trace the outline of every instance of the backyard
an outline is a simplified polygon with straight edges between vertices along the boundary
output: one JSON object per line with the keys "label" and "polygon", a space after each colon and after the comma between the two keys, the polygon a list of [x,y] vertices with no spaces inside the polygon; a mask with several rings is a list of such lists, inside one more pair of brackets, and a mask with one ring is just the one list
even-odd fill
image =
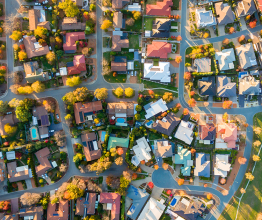
{"label": "backyard", "polygon": [[128,35],[129,41],[129,48],[132,49],[139,49],[139,35],[131,34]]}
{"label": "backyard", "polygon": [[144,29],[146,30],[150,30],[151,32],[153,25],[153,21],[156,19],[153,17],[144,17]]}

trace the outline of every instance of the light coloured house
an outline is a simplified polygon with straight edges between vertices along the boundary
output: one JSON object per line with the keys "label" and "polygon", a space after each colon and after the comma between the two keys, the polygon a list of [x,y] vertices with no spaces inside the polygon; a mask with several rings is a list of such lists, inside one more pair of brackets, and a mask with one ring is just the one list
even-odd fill
{"label": "light coloured house", "polygon": [[148,80],[155,81],[163,83],[170,83],[171,81],[170,67],[170,63],[168,62],[159,62],[159,66],[154,66],[153,63],[144,63],[144,78]]}
{"label": "light coloured house", "polygon": [[188,121],[188,122],[182,120],[179,126],[175,135],[175,139],[176,138],[184,142],[189,145],[192,143],[193,137],[193,130],[195,125],[192,123]]}
{"label": "light coloured house", "polygon": [[178,145],[177,154],[175,154],[175,164],[179,164],[184,165],[181,168],[181,174],[184,176],[190,176],[191,168],[192,165],[193,167],[193,160],[191,160],[191,151],[187,150],[189,149],[183,148],[184,147]]}
{"label": "light coloured house", "polygon": [[135,154],[136,155],[132,157],[131,162],[136,166],[138,166],[141,161],[149,162],[147,161],[151,160],[151,153],[150,155],[151,149],[148,143],[145,138],[144,136],[136,141],[137,143],[138,144],[133,147],[133,150]]}
{"label": "light coloured house", "polygon": [[225,49],[220,52],[216,52],[215,54],[215,58],[218,62],[219,63],[219,67],[220,71],[228,70],[230,69],[234,69],[234,63],[232,62],[236,61],[234,50],[233,48],[228,48],[230,49]]}
{"label": "light coloured house", "polygon": [[216,145],[215,145],[217,149],[228,149],[226,148],[232,149],[236,148],[237,134],[237,126],[233,123],[221,123],[217,125],[217,132]]}
{"label": "light coloured house", "polygon": [[201,9],[196,9],[196,15],[197,27],[200,28],[212,26],[217,24],[216,19],[213,15],[213,14],[212,10],[206,11],[205,8],[199,8]]}
{"label": "light coloured house", "polygon": [[229,154],[216,154],[216,158],[214,170],[214,175],[220,176],[224,178],[228,176],[227,175],[231,168],[231,164],[229,162],[228,164],[229,158]]}
{"label": "light coloured house", "polygon": [[248,44],[241,45],[241,46],[236,48],[236,55],[238,55],[241,68],[244,69],[246,69],[250,67],[258,65],[257,64],[256,57],[254,51],[253,45],[252,43],[248,43]]}
{"label": "light coloured house", "polygon": [[239,94],[242,95],[259,95],[260,93],[260,80],[256,80],[254,76],[250,75],[247,75],[240,78],[239,79]]}
{"label": "light coloured house", "polygon": [[168,108],[165,101],[162,100],[164,99],[159,99],[158,101],[154,102],[152,102],[144,106],[145,112],[146,110],[146,116],[145,114],[146,119],[148,119],[162,112],[162,113],[168,110]]}

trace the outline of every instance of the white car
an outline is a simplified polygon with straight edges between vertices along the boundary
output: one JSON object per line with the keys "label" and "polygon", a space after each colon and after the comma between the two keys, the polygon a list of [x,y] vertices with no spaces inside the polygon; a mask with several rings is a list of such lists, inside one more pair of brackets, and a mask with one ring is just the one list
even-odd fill
{"label": "white car", "polygon": [[57,119],[59,119],[59,115],[57,113],[56,115]]}

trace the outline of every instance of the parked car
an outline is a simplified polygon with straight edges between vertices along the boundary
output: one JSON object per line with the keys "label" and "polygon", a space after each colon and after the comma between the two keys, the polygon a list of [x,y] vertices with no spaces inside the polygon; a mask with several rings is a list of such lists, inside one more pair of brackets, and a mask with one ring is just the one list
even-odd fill
{"label": "parked car", "polygon": [[12,112],[7,112],[6,115],[12,114]]}
{"label": "parked car", "polygon": [[59,119],[59,115],[57,114],[56,113],[56,118]]}

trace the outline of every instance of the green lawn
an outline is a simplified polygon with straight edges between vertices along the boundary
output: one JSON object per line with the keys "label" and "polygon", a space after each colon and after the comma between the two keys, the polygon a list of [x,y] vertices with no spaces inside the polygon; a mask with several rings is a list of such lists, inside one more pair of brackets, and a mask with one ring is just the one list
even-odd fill
{"label": "green lawn", "polygon": [[158,0],[147,0],[146,3],[147,4],[149,4],[156,5],[157,1]]}
{"label": "green lawn", "polygon": [[109,62],[110,62],[110,52],[104,52],[103,54],[103,58]]}
{"label": "green lawn", "polygon": [[132,49],[139,49],[139,35],[130,34],[128,35],[129,41],[129,48]]}
{"label": "green lawn", "polygon": [[177,10],[179,9],[179,4],[180,0],[173,0],[173,4],[172,9]]}
{"label": "green lawn", "polygon": [[150,17],[144,17],[144,29],[147,30],[152,30],[153,22],[155,19],[156,18]]}
{"label": "green lawn", "polygon": [[103,37],[103,47],[105,47],[105,49],[108,45],[109,37]]}
{"label": "green lawn", "polygon": [[[170,92],[165,90],[159,89],[154,89],[153,91],[155,92],[153,93],[162,97],[163,96],[165,92]],[[142,94],[147,95],[149,95],[148,90],[144,90]],[[178,93],[173,92],[172,91],[173,96],[175,96],[176,98],[177,94]]]}
{"label": "green lawn", "polygon": [[43,61],[42,60],[43,70],[48,70],[53,68],[54,67],[56,66],[54,65],[50,65],[47,60]]}
{"label": "green lawn", "polygon": [[141,63],[138,61],[134,61],[134,68],[137,69],[141,69]]}
{"label": "green lawn", "polygon": [[29,21],[23,21],[22,24],[22,29],[25,30],[29,30]]}
{"label": "green lawn", "polygon": [[[136,20],[135,21],[135,22],[133,26],[126,25],[126,26],[125,30],[128,31],[130,31],[141,32],[142,28],[142,16],[140,19]],[[128,18],[131,17],[133,16],[131,15],[132,16],[128,15]]]}
{"label": "green lawn", "polygon": [[[261,195],[262,187],[262,174],[261,176],[262,170],[262,160],[256,163],[256,167],[253,174],[255,178],[254,180],[250,182],[243,197],[241,201],[239,210],[237,220],[258,219],[258,214],[261,214],[262,210],[262,193]],[[238,204],[238,200],[233,197],[222,213],[218,220],[228,220],[235,219]],[[253,121],[253,127],[262,127],[262,112],[255,114]],[[262,131],[261,134],[257,135],[253,132],[253,141],[260,140],[262,143]],[[248,182],[246,178],[244,177],[240,185],[239,189],[244,188]],[[248,166],[248,170],[252,170],[254,162],[251,157]],[[259,147],[252,147],[251,155],[258,153]],[[236,195],[238,197],[242,196],[239,190],[237,190]],[[262,157],[262,150],[259,156]]]}
{"label": "green lawn", "polygon": [[[160,84],[155,82],[144,80],[142,80],[143,85],[144,83],[145,88],[149,88],[147,89],[154,88],[164,88],[175,91],[177,92],[178,90],[177,88],[173,86]],[[178,93],[174,93],[175,95],[176,98],[178,95]],[[164,92],[168,92],[170,91],[166,91]]]}
{"label": "green lawn", "polygon": [[196,148],[207,148],[208,150],[208,148],[212,149],[213,147],[213,145],[208,145],[201,143],[200,144],[198,140],[197,143],[195,147]]}
{"label": "green lawn", "polygon": [[125,83],[126,81],[126,76],[127,78],[126,74],[117,74],[117,76],[115,77],[113,77],[113,73],[111,73],[107,75],[104,75],[104,79],[108,82],[113,83]]}
{"label": "green lawn", "polygon": [[158,66],[159,64],[159,59],[153,59],[153,64],[154,66]]}
{"label": "green lawn", "polygon": [[74,58],[75,57],[63,57],[58,61],[61,62],[65,62],[63,63],[72,62]]}
{"label": "green lawn", "polygon": [[172,21],[171,22],[171,26],[178,26],[178,22]]}

